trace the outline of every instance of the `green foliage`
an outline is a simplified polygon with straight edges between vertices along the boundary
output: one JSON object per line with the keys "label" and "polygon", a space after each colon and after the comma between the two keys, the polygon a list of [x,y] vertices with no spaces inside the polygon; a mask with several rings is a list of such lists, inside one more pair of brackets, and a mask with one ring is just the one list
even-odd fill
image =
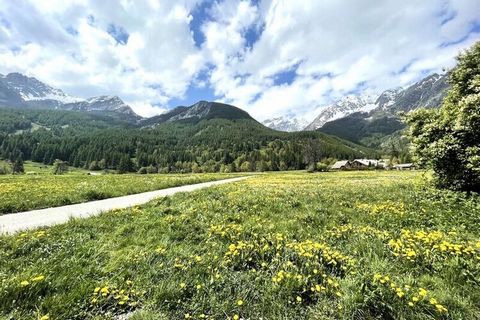
{"label": "green foliage", "polygon": [[329,164],[321,162],[318,162],[316,165],[316,170],[321,172],[325,172],[328,171],[329,165]]}
{"label": "green foliage", "polygon": [[407,120],[410,126],[409,135],[412,142],[413,152],[418,162],[434,169],[437,186],[460,190],[480,192],[480,130],[477,130],[480,126],[480,42],[477,42],[472,48],[459,55],[457,65],[450,73],[449,80],[451,88],[439,110],[418,110],[408,115]]}
{"label": "green foliage", "polygon": [[[11,159],[20,153],[27,159],[52,165],[55,159],[60,159],[75,167],[95,170],[102,169],[118,170],[120,172],[136,172],[142,167],[156,167],[161,172],[271,171],[293,169],[306,169],[308,162],[315,163],[320,156],[340,158],[375,157],[376,151],[318,132],[306,132],[288,133],[271,130],[251,119],[246,119],[242,110],[234,110],[229,119],[214,118],[206,120],[167,122],[151,127],[140,128],[114,119],[109,124],[105,117],[88,113],[60,111],[36,111],[22,113],[36,128],[16,134],[0,134],[0,158]],[[225,116],[226,107],[216,109],[214,116]]]}
{"label": "green foliage", "polygon": [[64,161],[57,159],[56,159],[53,164],[53,174],[58,175],[64,174],[64,173],[68,172],[68,163]]}
{"label": "green foliage", "polygon": [[[109,212],[87,219],[73,220],[63,225],[0,237],[0,319],[37,319],[47,314],[53,319],[181,319],[250,319],[409,319],[416,320],[439,319],[477,319],[480,312],[478,284],[480,280],[480,197],[447,190],[432,189],[425,181],[430,178],[419,172],[382,171],[316,173],[269,173],[255,176],[243,181],[156,200],[144,206]],[[151,180],[158,176],[129,175],[130,184],[135,185],[131,178]],[[125,175],[111,175],[121,180]]]}
{"label": "green foliage", "polygon": [[133,172],[134,170],[134,165],[132,161],[131,160],[129,155],[125,155],[121,157],[118,167],[118,173],[122,174],[124,173]]}
{"label": "green foliage", "polygon": [[20,174],[24,173],[24,165],[23,160],[21,157],[17,157],[12,163],[12,169],[11,167],[12,174]]}
{"label": "green foliage", "polygon": [[31,122],[23,116],[23,113],[14,110],[2,109],[0,107],[0,133],[14,133],[19,130],[26,130],[31,128]]}
{"label": "green foliage", "polygon": [[366,113],[355,113],[346,117],[332,121],[327,123],[319,129],[322,132],[340,137],[347,140],[363,144],[370,147],[378,147],[381,143],[384,137],[390,135],[399,130],[405,128],[405,124],[401,122],[398,118],[390,115],[382,114],[377,114],[373,116],[373,119],[367,118]]}
{"label": "green foliage", "polygon": [[0,165],[0,175],[4,175],[9,173],[9,171],[6,165]]}

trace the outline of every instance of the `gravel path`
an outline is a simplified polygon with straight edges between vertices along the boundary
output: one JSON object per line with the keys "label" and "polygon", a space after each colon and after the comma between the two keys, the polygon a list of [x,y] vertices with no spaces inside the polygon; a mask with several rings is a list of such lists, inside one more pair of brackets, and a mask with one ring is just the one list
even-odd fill
{"label": "gravel path", "polygon": [[73,217],[78,218],[85,218],[96,215],[109,210],[126,208],[146,203],[156,198],[161,197],[169,196],[179,192],[188,192],[212,186],[234,182],[250,178],[248,177],[240,177],[201,183],[170,188],[154,191],[89,202],[71,205],[9,214],[0,215],[0,234],[13,233],[24,230],[32,229],[44,226],[50,226],[66,222]]}

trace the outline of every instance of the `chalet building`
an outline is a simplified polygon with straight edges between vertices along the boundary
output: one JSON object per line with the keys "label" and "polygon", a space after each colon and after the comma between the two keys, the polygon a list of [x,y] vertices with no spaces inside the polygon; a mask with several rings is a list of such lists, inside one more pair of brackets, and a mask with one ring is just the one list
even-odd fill
{"label": "chalet building", "polygon": [[402,164],[398,164],[394,166],[393,165],[393,169],[400,170],[413,170],[415,169],[415,165],[412,163],[406,163]]}
{"label": "chalet building", "polygon": [[338,161],[333,164],[331,168],[331,170],[342,170],[349,169],[351,168],[351,164],[350,161],[346,160],[341,160],[343,161]]}
{"label": "chalet building", "polygon": [[355,169],[361,169],[374,168],[380,166],[384,166],[382,161],[382,163],[377,160],[371,159],[356,159],[351,162],[351,167]]}

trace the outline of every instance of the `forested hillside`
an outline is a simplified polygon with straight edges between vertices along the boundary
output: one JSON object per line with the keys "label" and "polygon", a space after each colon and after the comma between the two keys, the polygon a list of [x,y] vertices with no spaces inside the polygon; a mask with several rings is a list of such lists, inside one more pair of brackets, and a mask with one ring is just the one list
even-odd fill
{"label": "forested hillside", "polygon": [[9,121],[0,121],[0,157],[13,161],[18,158],[51,164],[57,159],[63,160],[76,167],[83,167],[91,170],[114,169],[123,172],[136,171],[140,169],[144,172],[174,172],[257,171],[303,169],[310,163],[327,157],[348,158],[375,156],[375,152],[367,148],[318,132],[302,132],[292,133],[280,132],[267,128],[250,118],[240,118],[235,108],[233,120],[228,118],[228,110],[224,106],[220,114],[217,109],[210,111],[204,119],[196,117],[147,125],[141,123],[137,124],[119,119],[118,116],[70,111],[40,110],[18,110],[0,109],[0,119],[9,119]]}

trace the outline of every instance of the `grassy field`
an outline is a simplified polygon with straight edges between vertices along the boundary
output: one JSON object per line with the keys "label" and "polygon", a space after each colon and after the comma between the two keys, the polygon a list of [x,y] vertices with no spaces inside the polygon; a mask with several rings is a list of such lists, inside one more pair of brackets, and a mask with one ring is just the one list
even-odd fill
{"label": "grassy field", "polygon": [[216,180],[237,176],[233,174],[156,174],[148,175],[130,174],[120,175],[116,174],[96,175],[87,175],[87,171],[77,169],[63,175],[52,175],[50,166],[32,163],[25,164],[26,172],[32,171],[38,173],[34,175],[0,175],[0,214],[65,205],[137,193],[171,187]]}
{"label": "grassy field", "polygon": [[124,315],[137,319],[480,319],[480,197],[435,190],[427,185],[429,177],[417,172],[339,172],[335,173],[280,173],[257,176],[244,181],[159,200],[142,207],[111,212],[89,219],[72,221],[67,224],[0,238],[0,319],[95,319],[125,319]]}

